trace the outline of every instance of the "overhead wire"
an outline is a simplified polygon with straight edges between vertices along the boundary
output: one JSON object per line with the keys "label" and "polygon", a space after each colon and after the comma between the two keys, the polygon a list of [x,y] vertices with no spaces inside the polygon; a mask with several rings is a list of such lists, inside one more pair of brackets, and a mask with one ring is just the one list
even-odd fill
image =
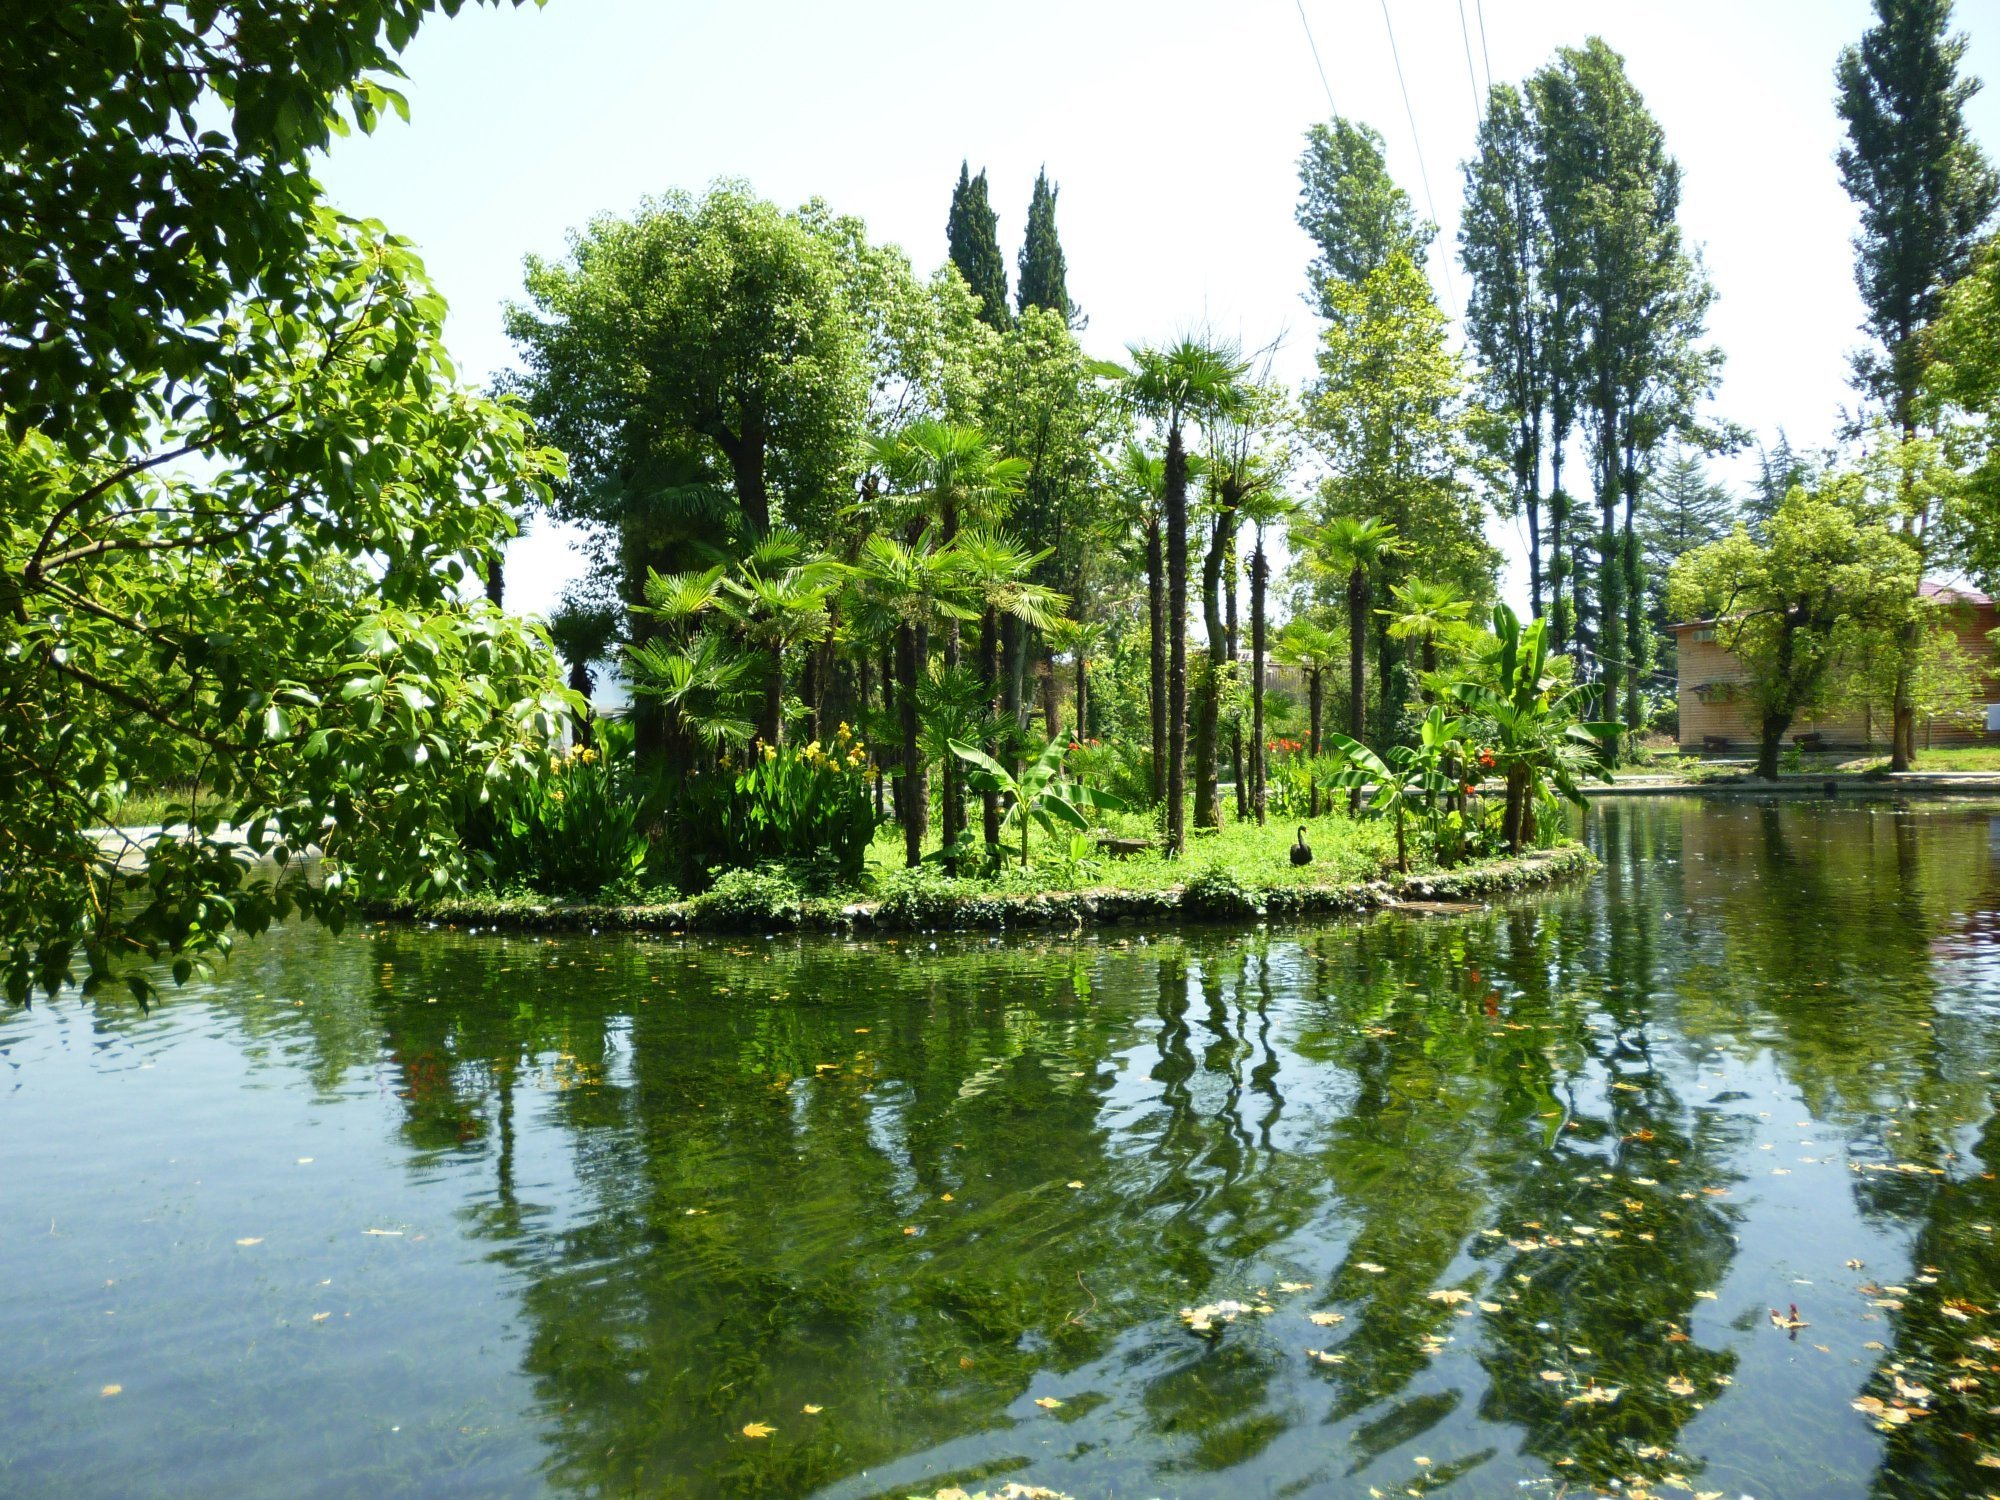
{"label": "overhead wire", "polygon": [[1486,80],[1487,93],[1489,97],[1493,86],[1493,78],[1483,14],[1483,0],[1475,0],[1475,13],[1481,40],[1481,57]]}
{"label": "overhead wire", "polygon": [[1303,0],[1295,0],[1300,18],[1313,59],[1327,97],[1330,114],[1338,117],[1338,112],[1323,63],[1317,50],[1316,43],[1303,4]]}
{"label": "overhead wire", "polygon": [[[1441,224],[1430,185],[1411,98],[1400,59],[1387,0],[1381,0],[1381,9],[1387,32],[1396,74],[1405,104],[1422,185],[1433,225]],[[1451,315],[1455,322],[1458,316],[1457,294],[1448,256],[1440,261],[1443,272]]]}
{"label": "overhead wire", "polygon": [[1477,71],[1474,65],[1465,8],[1465,0],[1457,0],[1458,11],[1470,85],[1473,93],[1475,127],[1483,127],[1485,115],[1485,98],[1480,89]]}

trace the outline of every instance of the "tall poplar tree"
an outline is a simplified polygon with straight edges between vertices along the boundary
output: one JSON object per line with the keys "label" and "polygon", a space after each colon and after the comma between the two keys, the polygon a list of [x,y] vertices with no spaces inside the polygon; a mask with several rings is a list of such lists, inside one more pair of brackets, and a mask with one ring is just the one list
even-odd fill
{"label": "tall poplar tree", "polygon": [[962,162],[960,179],[955,187],[947,226],[949,257],[979,301],[981,318],[995,330],[1005,330],[1010,324],[1006,270],[997,235],[997,216],[990,204],[986,172],[971,176],[968,163]]}
{"label": "tall poplar tree", "polygon": [[1844,185],[1861,210],[1855,275],[1868,313],[1864,327],[1880,347],[1857,356],[1856,376],[1863,388],[1886,405],[1906,438],[1915,434],[1915,402],[1925,358],[1920,335],[1937,314],[1944,292],[1968,267],[1979,236],[2000,198],[2000,180],[1967,129],[1963,107],[1980,90],[1979,80],[1958,73],[1968,41],[1948,32],[1952,0],[1875,0],[1878,22],[1842,54],[1836,67],[1837,109],[1849,136],[1836,157]]}
{"label": "tall poplar tree", "polygon": [[[1978,237],[2000,198],[2000,180],[1968,132],[1963,109],[1981,85],[1959,73],[1967,39],[1950,33],[1951,0],[1876,0],[1877,23],[1838,59],[1836,106],[1849,137],[1837,157],[1844,185],[1861,210],[1855,275],[1868,313],[1863,326],[1878,345],[1856,356],[1856,383],[1884,405],[1905,442],[1917,435],[1917,395],[1928,363],[1926,334],[1948,288],[1969,267]],[[1902,639],[1892,718],[1892,769],[1907,770],[1914,764],[1916,715],[1909,674],[1917,645],[1912,622]],[[1905,486],[1901,532],[1926,562],[1936,518],[1928,492]]]}
{"label": "tall poplar tree", "polygon": [[1309,301],[1325,317],[1332,318],[1334,288],[1358,284],[1400,251],[1421,269],[1436,229],[1417,217],[1410,199],[1389,174],[1382,137],[1371,126],[1337,117],[1328,123],[1311,126],[1299,164],[1301,191],[1294,219],[1313,241],[1317,252],[1308,267]]}
{"label": "tall poplar tree", "polygon": [[1544,612],[1540,491],[1546,410],[1550,395],[1546,291],[1543,285],[1548,230],[1535,184],[1533,122],[1519,90],[1502,83],[1491,90],[1474,160],[1465,165],[1466,202],[1460,230],[1461,257],[1471,282],[1465,317],[1466,335],[1481,361],[1483,393],[1490,408],[1505,421],[1493,426],[1491,443],[1507,461],[1513,480],[1515,508],[1525,513],[1528,531],[1531,611],[1538,619]]}
{"label": "tall poplar tree", "polygon": [[1545,211],[1551,228],[1552,256],[1574,280],[1578,325],[1573,350],[1593,463],[1600,517],[1595,655],[1604,689],[1604,717],[1620,713],[1630,730],[1642,728],[1641,682],[1647,668],[1644,562],[1635,527],[1641,482],[1655,452],[1670,436],[1695,430],[1695,407],[1714,387],[1721,355],[1699,344],[1713,292],[1699,261],[1683,246],[1678,221],[1680,168],[1666,150],[1663,133],[1626,73],[1623,58],[1597,37],[1579,48],[1563,48],[1532,84],[1550,167]]}
{"label": "tall poplar tree", "polygon": [[1029,207],[1024,241],[1018,261],[1017,310],[1023,313],[1034,307],[1053,311],[1074,327],[1078,311],[1069,298],[1066,285],[1066,261],[1058,235],[1055,218],[1058,189],[1050,184],[1043,169],[1038,174]]}

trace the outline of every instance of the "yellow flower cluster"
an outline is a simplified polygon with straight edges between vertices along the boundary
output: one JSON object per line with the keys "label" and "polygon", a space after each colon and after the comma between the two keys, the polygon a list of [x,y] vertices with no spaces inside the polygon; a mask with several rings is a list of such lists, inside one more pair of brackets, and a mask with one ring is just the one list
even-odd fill
{"label": "yellow flower cluster", "polygon": [[810,766],[836,770],[859,770],[866,762],[866,746],[855,735],[850,726],[843,722],[839,725],[831,742],[824,745],[818,738],[810,742],[799,752],[800,761]]}

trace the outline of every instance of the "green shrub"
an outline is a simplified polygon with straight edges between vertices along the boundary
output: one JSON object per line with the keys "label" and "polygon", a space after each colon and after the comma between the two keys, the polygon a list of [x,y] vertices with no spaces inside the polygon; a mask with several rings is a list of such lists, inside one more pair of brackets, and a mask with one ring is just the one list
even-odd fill
{"label": "green shrub", "polygon": [[713,884],[691,902],[694,924],[704,927],[738,929],[790,927],[798,923],[804,909],[804,893],[790,877],[776,870],[739,869],[713,872]]}
{"label": "green shrub", "polygon": [[815,889],[858,880],[878,822],[865,750],[844,724],[828,746],[815,741],[801,748],[765,749],[741,769],[705,772],[671,784],[664,809],[665,846],[675,864],[668,873],[688,887],[703,884],[709,869],[744,870],[779,864]]}
{"label": "green shrub", "polygon": [[599,727],[596,746],[574,745],[566,754],[551,758],[545,771],[507,806],[481,810],[467,829],[466,844],[486,865],[495,888],[525,888],[544,895],[596,895],[607,887],[638,879],[648,855],[647,827],[651,798],[634,765],[631,725],[610,720]]}
{"label": "green shrub", "polygon": [[1246,885],[1231,867],[1220,863],[1203,868],[1186,882],[1182,896],[1182,909],[1190,915],[1203,918],[1239,918],[1257,914],[1260,904],[1257,894]]}
{"label": "green shrub", "polygon": [[962,902],[981,890],[979,882],[952,878],[936,865],[927,864],[895,870],[882,878],[878,885],[879,905],[878,919],[889,925],[901,925],[919,929],[928,929],[948,924],[958,911]]}

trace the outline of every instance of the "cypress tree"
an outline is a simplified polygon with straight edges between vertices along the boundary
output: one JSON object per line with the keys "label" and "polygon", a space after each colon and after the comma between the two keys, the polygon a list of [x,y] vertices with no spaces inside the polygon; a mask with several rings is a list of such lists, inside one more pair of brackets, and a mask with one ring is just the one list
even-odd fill
{"label": "cypress tree", "polygon": [[1057,189],[1049,184],[1044,170],[1039,170],[1028,212],[1024,241],[1018,260],[1017,306],[1022,313],[1035,306],[1057,312],[1073,325],[1077,322],[1077,309],[1069,300],[1066,288],[1066,263],[1055,223]]}
{"label": "cypress tree", "polygon": [[947,229],[950,259],[981,303],[980,317],[998,331],[1010,325],[1006,271],[997,236],[997,216],[990,205],[986,172],[971,176],[968,163],[962,162],[960,179],[955,187]]}
{"label": "cypress tree", "polygon": [[1886,404],[1906,436],[1914,434],[1913,403],[1922,379],[1922,332],[1936,315],[1944,291],[1967,267],[1980,232],[2000,197],[2000,181],[1967,130],[1963,107],[1980,88],[1978,80],[1958,74],[1967,39],[1949,34],[1951,0],[1874,0],[1878,23],[1842,53],[1836,68],[1837,109],[1849,135],[1837,158],[1844,186],[1860,207],[1856,276],[1867,311],[1866,329],[1882,347],[1857,359],[1858,382]]}

